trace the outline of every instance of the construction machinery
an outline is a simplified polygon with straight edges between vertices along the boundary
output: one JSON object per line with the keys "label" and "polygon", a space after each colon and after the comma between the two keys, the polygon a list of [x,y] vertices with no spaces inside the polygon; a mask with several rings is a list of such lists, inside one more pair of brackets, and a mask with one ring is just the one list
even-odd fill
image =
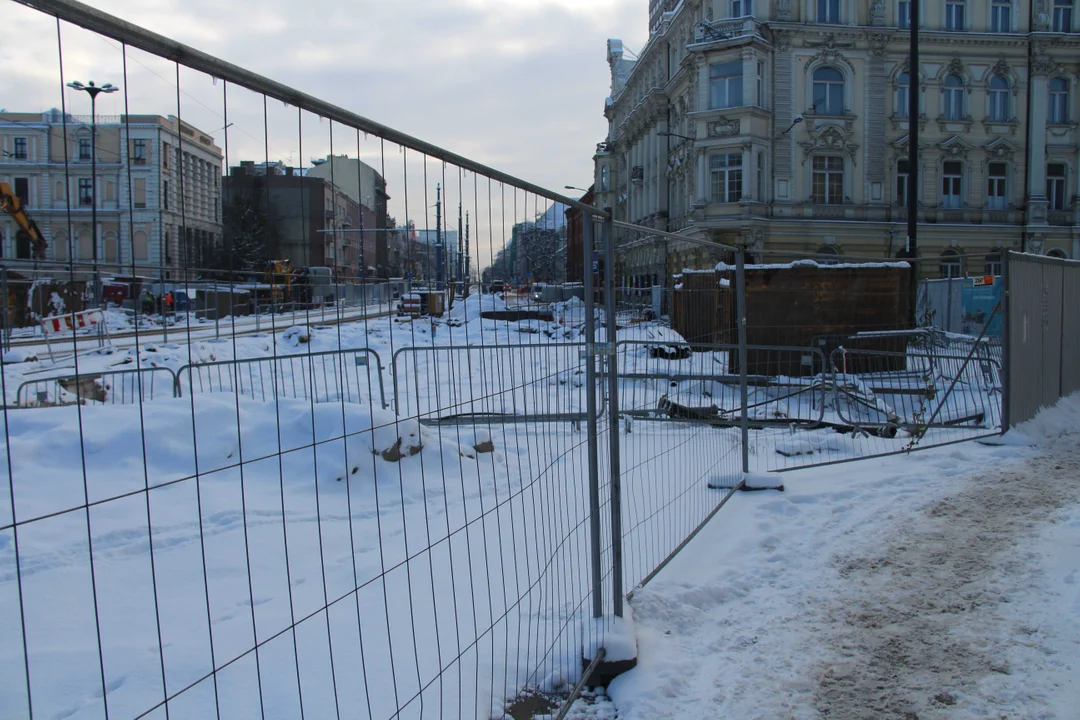
{"label": "construction machinery", "polygon": [[28,236],[30,241],[31,259],[36,260],[44,260],[47,244],[42,233],[35,222],[24,209],[22,200],[7,183],[0,182],[0,208],[14,219],[20,230]]}
{"label": "construction machinery", "polygon": [[292,294],[293,273],[290,260],[267,260],[263,281],[271,286],[271,294],[274,304],[281,304],[293,301]]}

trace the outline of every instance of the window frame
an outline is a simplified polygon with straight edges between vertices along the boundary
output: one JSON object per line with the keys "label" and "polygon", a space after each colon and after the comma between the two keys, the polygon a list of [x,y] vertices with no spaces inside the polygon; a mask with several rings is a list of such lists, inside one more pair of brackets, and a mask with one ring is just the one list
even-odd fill
{"label": "window frame", "polygon": [[1072,32],[1073,20],[1073,0],[1054,0],[1052,5],[1051,22],[1051,32],[1066,33]]}
{"label": "window frame", "polygon": [[[1064,163],[1056,162],[1046,164],[1046,194],[1048,202],[1048,209],[1052,211],[1064,211],[1067,207],[1069,198],[1068,193],[1068,166]],[[1051,167],[1061,167],[1061,175],[1051,175]]]}
{"label": "window frame", "polygon": [[78,178],[78,206],[92,206],[94,202],[93,182],[93,178]]}
{"label": "window frame", "polygon": [[[966,116],[966,97],[967,88],[964,79],[956,73],[949,73],[942,82],[942,115],[945,120],[952,121],[963,121]],[[950,79],[955,79],[960,85],[949,85]]]}
{"label": "window frame", "polygon": [[[987,87],[988,111],[987,118],[994,122],[1008,122],[1011,117],[1010,96],[1012,88],[1007,78],[999,74],[995,74],[991,78]],[[1004,83],[1004,87],[994,87],[995,80]]]}
{"label": "window frame", "polygon": [[911,26],[911,4],[910,0],[897,0],[897,29],[909,30]]}
{"label": "window frame", "polygon": [[1009,175],[1007,162],[992,162],[987,164],[986,209],[999,211],[1008,209],[1008,183]]}
{"label": "window frame", "polygon": [[1002,276],[1003,272],[1003,254],[999,251],[994,251],[986,255],[984,259],[984,275]]}
{"label": "window frame", "polygon": [[17,160],[28,160],[29,155],[28,150],[29,145],[27,136],[17,136],[13,138],[13,148],[12,159]]}
{"label": "window frame", "polygon": [[[811,70],[811,108],[814,115],[839,116],[846,115],[846,77],[841,69],[833,65],[822,65]],[[818,74],[826,71],[836,72],[840,79],[819,79]],[[824,110],[818,110],[818,90],[819,84],[822,89],[824,104]],[[832,103],[838,99],[839,108],[835,108]],[[838,98],[834,94],[838,90]]]}
{"label": "window frame", "polygon": [[951,32],[962,32],[966,31],[966,4],[965,0],[947,0],[944,4],[945,19],[944,20],[944,30]]}
{"label": "window frame", "polygon": [[[910,171],[909,160],[906,158],[898,158],[896,164],[894,175],[895,207],[908,208],[908,184],[910,181]],[[901,172],[901,165],[905,166]]]}
{"label": "window frame", "polygon": [[[911,74],[909,71],[903,71],[896,76],[894,96],[894,116],[900,119],[910,119],[911,115],[910,110],[910,96]],[[901,79],[903,76],[907,76],[907,81],[902,83]]]}
{"label": "window frame", "polygon": [[[1012,4],[1011,0],[990,0],[990,17],[989,32],[998,34],[1012,32]],[[1000,16],[1004,13],[1004,28],[1000,27]]]}
{"label": "window frame", "polygon": [[[961,209],[964,204],[964,162],[957,160],[947,160],[942,163],[941,168],[940,202],[943,209]],[[949,172],[949,165],[957,165],[959,169],[955,172]],[[947,189],[946,182],[951,185]],[[956,198],[950,201],[949,198]]]}
{"label": "window frame", "polygon": [[[955,250],[950,248],[942,251],[939,261],[939,265],[940,273],[943,279],[954,279],[964,277],[963,262],[962,256]],[[946,272],[946,267],[951,268]]]}
{"label": "window frame", "polygon": [[[730,18],[735,19],[753,16],[753,0],[731,0],[729,7],[730,13]],[[736,10],[737,6],[740,10]]]}
{"label": "window frame", "polygon": [[[743,84],[743,64],[741,59],[710,63],[709,87],[710,91],[709,104],[710,109],[726,109],[743,107],[745,103],[745,96]],[[715,74],[722,66],[738,67],[738,73],[732,73],[723,75]],[[737,103],[731,103],[732,85],[737,85],[739,95]],[[722,87],[724,92],[724,99],[727,104],[717,102],[717,87]]]}
{"label": "window frame", "polygon": [[[811,164],[811,174],[810,199],[811,203],[819,205],[844,205],[846,170],[844,158],[840,155],[819,154],[813,156]],[[834,197],[837,175],[839,179],[838,197]],[[821,177],[821,188],[823,192],[818,192],[818,177]],[[831,167],[834,163],[830,161],[837,161],[839,167]],[[822,167],[818,167],[820,159]]]}
{"label": "window frame", "polygon": [[[1070,99],[1069,82],[1066,78],[1058,77],[1051,77],[1047,85],[1048,109],[1047,122],[1051,124],[1065,124],[1069,122],[1069,105]],[[1063,89],[1055,90],[1052,85],[1056,82],[1062,83]]]}
{"label": "window frame", "polygon": [[147,164],[147,140],[144,138],[135,138],[133,141],[133,155],[132,160],[134,164]]}
{"label": "window frame", "polygon": [[842,0],[817,0],[816,7],[816,19],[818,24],[842,24],[843,5]]}
{"label": "window frame", "polygon": [[[725,152],[721,149],[709,155],[709,195],[711,204],[728,204],[740,202],[744,197],[744,177],[742,152]],[[723,158],[723,164],[717,161]]]}
{"label": "window frame", "polygon": [[93,156],[92,138],[88,137],[78,137],[78,158],[80,161],[85,160],[91,160]]}

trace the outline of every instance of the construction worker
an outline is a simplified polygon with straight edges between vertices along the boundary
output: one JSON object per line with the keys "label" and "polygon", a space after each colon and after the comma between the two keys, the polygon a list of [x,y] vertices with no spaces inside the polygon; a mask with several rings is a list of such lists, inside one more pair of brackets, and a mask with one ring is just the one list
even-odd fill
{"label": "construction worker", "polygon": [[155,302],[152,293],[148,290],[144,290],[141,299],[142,310],[145,315],[153,314]]}

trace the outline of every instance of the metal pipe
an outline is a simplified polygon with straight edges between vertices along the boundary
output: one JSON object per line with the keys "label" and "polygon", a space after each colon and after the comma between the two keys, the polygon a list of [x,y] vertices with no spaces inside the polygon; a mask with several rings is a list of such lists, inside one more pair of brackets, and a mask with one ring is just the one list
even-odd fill
{"label": "metal pipe", "polygon": [[545,198],[580,210],[591,215],[601,215],[597,208],[574,199],[548,190],[408,135],[305,93],[138,26],[74,0],[15,0],[22,4],[131,46],[300,108],[340,123],[497,181],[512,185]]}
{"label": "metal pipe", "polygon": [[612,541],[612,572],[613,612],[616,617],[623,617],[622,536],[620,447],[618,392],[618,375],[616,345],[616,334],[617,330],[614,279],[615,267],[614,236],[611,209],[607,208],[607,218],[603,224],[605,265],[604,286],[606,318],[605,349],[608,366],[609,453],[611,529]]}
{"label": "metal pipe", "polygon": [[584,282],[586,360],[585,379],[587,409],[587,423],[590,521],[592,612],[594,619],[603,616],[601,557],[601,532],[598,463],[598,436],[597,389],[595,345],[595,323],[594,272],[592,267],[594,224],[587,214],[583,219],[583,253],[585,265]]}
{"label": "metal pipe", "polygon": [[749,429],[748,406],[748,366],[745,267],[745,250],[741,247],[736,250],[736,284],[738,335],[739,346],[738,350],[740,391],[740,405],[741,409],[740,418],[742,469],[744,475],[749,472],[749,454],[748,435]]}

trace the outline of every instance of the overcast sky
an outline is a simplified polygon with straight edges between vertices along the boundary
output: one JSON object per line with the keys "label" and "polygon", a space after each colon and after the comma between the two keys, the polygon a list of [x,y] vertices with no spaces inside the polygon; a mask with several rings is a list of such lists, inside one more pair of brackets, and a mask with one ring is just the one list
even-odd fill
{"label": "overcast sky", "polygon": [[[591,153],[607,131],[602,109],[609,87],[605,39],[619,36],[630,49],[639,50],[647,37],[648,0],[146,0],[91,0],[90,5],[418,137],[556,191],[568,184],[587,187],[592,177]],[[3,70],[0,106],[9,111],[39,111],[61,104],[56,21],[10,0],[2,0],[6,33],[0,51]],[[125,92],[99,98],[98,115],[121,114],[126,100],[132,113],[176,114],[175,65],[129,49]],[[269,158],[300,166],[328,153],[330,138],[326,124],[273,100],[268,104]],[[119,45],[70,25],[62,24],[64,80],[124,83],[123,57]],[[265,157],[261,99],[231,88],[228,95],[229,163]],[[223,143],[223,84],[185,69],[180,77],[182,116]],[[399,163],[388,152],[381,158],[378,143],[343,128],[333,134],[334,152],[356,156],[358,149],[367,162]],[[69,113],[90,114],[87,96],[65,91]],[[387,175],[399,220],[403,195],[392,170]],[[447,187],[457,187],[457,179],[447,178]],[[432,177],[443,171],[431,166]],[[410,196],[414,171],[410,165]]]}

